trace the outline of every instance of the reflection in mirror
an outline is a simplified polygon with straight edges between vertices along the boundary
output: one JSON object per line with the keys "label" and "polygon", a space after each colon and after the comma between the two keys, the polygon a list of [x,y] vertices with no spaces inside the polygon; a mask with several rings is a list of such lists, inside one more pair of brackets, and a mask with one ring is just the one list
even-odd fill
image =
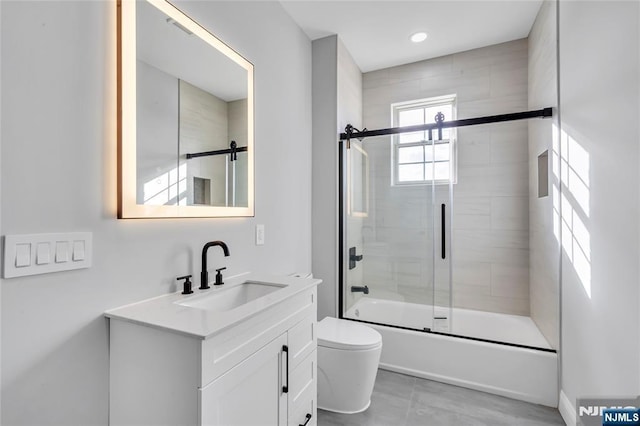
{"label": "reflection in mirror", "polygon": [[[179,94],[179,156],[181,165],[186,168],[186,205],[236,206],[247,207],[246,189],[247,185],[246,154],[247,139],[246,132],[247,104],[246,93],[244,98],[224,100],[181,79]],[[196,187],[195,179],[202,183]]]}
{"label": "reflection in mirror", "polygon": [[119,217],[178,217],[253,216],[253,66],[247,61],[165,0],[124,1],[120,2],[121,121],[120,152],[120,194]]}
{"label": "reflection in mirror", "polygon": [[351,178],[349,204],[349,211],[352,216],[357,217],[367,217],[369,204],[368,196],[369,166],[369,160],[368,155],[363,148],[360,142],[351,141],[349,159],[349,178]]}

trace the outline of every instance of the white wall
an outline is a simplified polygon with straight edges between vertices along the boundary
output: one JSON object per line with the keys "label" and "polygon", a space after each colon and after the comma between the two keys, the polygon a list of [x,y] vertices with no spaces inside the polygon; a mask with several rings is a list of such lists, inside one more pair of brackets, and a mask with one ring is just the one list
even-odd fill
{"label": "white wall", "polygon": [[[338,132],[344,132],[346,126],[350,124],[358,129],[363,129],[362,117],[363,113],[363,92],[362,88],[363,74],[340,39],[338,38],[337,48],[338,64],[338,98],[337,111],[338,121]],[[343,262],[343,267],[346,272],[343,287],[344,312],[364,293],[351,293],[350,286],[363,286],[363,271],[362,262],[356,262],[356,268],[348,270],[348,249],[355,246],[358,255],[363,253],[363,229],[364,219],[347,211],[344,223],[344,235],[346,239],[344,247],[345,251],[343,258],[338,261]],[[350,150],[344,150],[345,162],[350,157],[356,160],[360,157],[354,146],[362,147],[363,143],[356,141],[352,141]],[[344,174],[351,175],[351,168]],[[347,203],[346,195],[343,202]],[[347,185],[353,187],[353,182]]]}
{"label": "white wall", "polygon": [[347,124],[350,124],[357,128],[362,129],[363,106],[362,97],[363,90],[362,85],[363,76],[361,71],[342,41],[338,37],[337,42],[337,63],[338,71],[337,90],[338,102],[337,106],[338,118],[338,128],[339,132],[344,132]]}
{"label": "white wall", "polygon": [[313,238],[313,272],[315,276],[324,280],[318,291],[318,319],[328,316],[337,317],[337,308],[338,262],[342,261],[338,257],[338,135],[349,122],[359,129],[362,118],[362,74],[349,53],[338,37],[334,35],[313,41]]}
{"label": "white wall", "polygon": [[[229,266],[228,275],[248,270],[279,274],[311,270],[311,42],[276,2],[180,2],[176,3],[255,64],[256,111],[256,217],[231,219],[116,220],[115,79],[115,2],[1,2],[2,104],[1,225],[3,234],[88,230],[93,232],[94,266],[90,269],[5,280],[2,284],[2,425],[108,424],[108,324],[101,314],[106,309],[176,290],[175,277],[187,273],[198,274],[201,247],[207,240],[220,239],[228,242],[232,256],[223,259],[221,251],[210,253],[210,267]],[[254,224],[266,224],[266,246],[254,246]]]}
{"label": "white wall", "polygon": [[[559,178],[552,172],[551,161],[557,161],[557,152],[554,156],[553,144],[554,132],[557,136],[557,56],[556,1],[548,0],[543,2],[528,38],[529,48],[528,95],[528,105],[530,110],[554,106],[556,113],[552,119],[536,120],[528,120],[529,142],[529,194],[530,284],[529,292],[531,317],[552,347],[558,349],[559,345],[559,242],[554,233],[554,217],[557,221],[558,213],[554,211],[553,198],[553,188],[559,188]],[[548,152],[549,169],[547,175],[549,179],[549,196],[538,197],[538,156],[546,151]]]}
{"label": "white wall", "polygon": [[[2,148],[2,110],[2,102],[0,102],[0,235],[3,235],[2,220],[1,221],[2,203],[2,196],[1,198],[2,190],[2,158],[1,154]],[[0,278],[0,379],[2,374],[2,294],[1,290],[4,284],[4,280]],[[0,5],[0,49],[2,44],[2,8]],[[2,386],[0,386],[0,424],[2,417],[2,406],[1,402],[2,398]],[[0,54],[0,91],[1,93],[2,71],[2,59]],[[3,256],[3,249],[0,249],[0,252]]]}
{"label": "white wall", "polygon": [[[582,184],[572,174],[568,174],[568,184],[563,182],[562,192],[566,199],[562,206],[562,217],[574,221],[564,226],[562,234],[562,390],[573,405],[580,396],[632,396],[640,393],[640,359],[638,309],[640,275],[638,270],[640,217],[638,188],[639,132],[639,20],[638,2],[608,2],[560,2],[560,104],[562,132],[567,134],[566,142],[560,144],[561,154],[575,173],[588,181]],[[588,260],[575,252],[576,248],[583,249],[585,245],[590,246]],[[585,224],[582,231],[576,218]]]}
{"label": "white wall", "polygon": [[323,280],[318,289],[318,320],[328,316],[336,317],[338,266],[338,219],[337,215],[338,205],[337,191],[338,185],[338,150],[336,133],[337,125],[337,35],[312,41],[313,59],[313,94],[312,98],[313,110],[313,145],[312,228],[312,269],[314,276]]}

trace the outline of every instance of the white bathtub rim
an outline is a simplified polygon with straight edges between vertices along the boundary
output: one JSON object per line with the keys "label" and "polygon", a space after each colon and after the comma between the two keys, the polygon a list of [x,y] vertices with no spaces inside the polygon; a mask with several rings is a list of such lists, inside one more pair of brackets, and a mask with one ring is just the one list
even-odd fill
{"label": "white bathtub rim", "polygon": [[343,320],[358,322],[374,328],[378,327],[388,329],[406,334],[427,334],[431,337],[442,339],[460,339],[492,347],[499,346],[503,348],[509,348],[515,351],[531,351],[535,353],[542,352],[557,356],[558,350],[551,348],[544,348],[533,346],[523,345],[519,343],[504,342],[497,340],[484,339],[480,337],[464,336],[456,334],[437,331],[427,331],[404,327],[379,323],[344,317]]}
{"label": "white bathtub rim", "polygon": [[459,339],[464,340],[478,344],[493,347],[497,345],[506,350],[519,351],[530,351],[534,353],[547,353],[553,356],[557,356],[557,350],[550,348],[546,348],[524,345],[516,343],[497,341],[469,336],[457,335],[456,334],[433,331],[426,331],[415,329],[406,328],[399,326],[388,325],[361,320],[348,318],[343,318],[343,319],[357,322],[365,324],[374,328],[379,327],[393,330],[404,334],[408,334],[412,335],[417,334],[427,334],[431,337],[442,339]]}
{"label": "white bathtub rim", "polygon": [[[491,312],[477,311],[464,308],[450,308],[366,297],[361,297],[343,314],[343,318],[383,326],[389,326],[395,328],[406,328],[419,331],[423,330],[422,323],[415,318],[415,310],[431,312],[428,316],[433,316],[436,309],[453,310],[454,325],[449,324],[449,330],[438,330],[435,323],[430,325],[431,332],[457,337],[476,339],[490,342],[510,344],[525,347],[547,350],[554,350],[533,320],[528,316]],[[393,316],[374,320],[368,316],[370,307],[387,306],[386,313],[390,312],[402,318],[403,324],[397,326]],[[468,325],[468,315],[479,316],[474,320],[490,321],[484,325],[482,332]],[[366,313],[361,318],[358,309],[364,309]],[[513,335],[513,325],[520,331]],[[494,325],[497,318],[500,323],[497,329]],[[503,330],[496,335],[495,330]],[[459,318],[466,319],[461,323]],[[467,324],[461,328],[459,324]],[[518,324],[513,324],[514,318]],[[423,318],[421,313],[418,318]],[[502,322],[506,319],[507,323]]]}
{"label": "white bathtub rim", "polygon": [[536,395],[519,392],[503,388],[487,385],[476,382],[450,377],[413,369],[398,366],[385,363],[380,363],[379,368],[390,371],[439,382],[447,384],[453,385],[506,397],[536,404],[556,408],[556,405],[549,405],[545,398],[542,398]]}

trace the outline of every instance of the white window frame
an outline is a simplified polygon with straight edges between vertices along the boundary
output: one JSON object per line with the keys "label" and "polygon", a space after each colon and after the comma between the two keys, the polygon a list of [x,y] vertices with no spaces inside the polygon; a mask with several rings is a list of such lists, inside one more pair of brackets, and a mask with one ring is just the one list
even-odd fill
{"label": "white window frame", "polygon": [[[433,142],[425,140],[408,143],[400,143],[399,135],[393,135],[391,142],[391,165],[392,169],[391,178],[391,186],[433,185],[448,185],[451,181],[454,185],[457,181],[457,133],[455,128],[451,128],[449,140],[435,141],[436,144],[441,143],[449,144],[450,150],[449,160],[450,168],[450,177],[447,179],[428,179],[409,181],[399,181],[398,177],[399,161],[398,149],[401,147],[422,146],[431,146]],[[456,95],[454,94],[396,103],[391,105],[392,127],[399,127],[399,112],[404,111],[432,107],[442,105],[451,105],[453,114],[453,117],[445,117],[445,121],[455,120],[457,115],[456,110]],[[432,164],[438,161],[425,161],[421,163],[414,164]],[[432,137],[437,140],[437,130],[433,130]],[[426,122],[435,124],[435,120]]]}

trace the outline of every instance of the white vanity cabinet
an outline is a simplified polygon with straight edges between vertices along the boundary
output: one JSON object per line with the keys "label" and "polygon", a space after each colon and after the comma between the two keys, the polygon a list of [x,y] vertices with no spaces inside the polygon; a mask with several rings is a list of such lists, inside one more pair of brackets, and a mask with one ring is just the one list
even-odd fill
{"label": "white vanity cabinet", "polygon": [[282,369],[282,360],[286,358],[282,348],[286,346],[287,336],[286,332],[199,391],[201,418],[201,425],[228,425],[232,424],[245,425],[287,425],[288,394],[283,391]]}
{"label": "white vanity cabinet", "polygon": [[110,316],[110,425],[257,425],[316,425],[316,376],[317,366],[316,311],[316,287],[314,286],[255,314],[206,338],[199,337],[125,320]]}

